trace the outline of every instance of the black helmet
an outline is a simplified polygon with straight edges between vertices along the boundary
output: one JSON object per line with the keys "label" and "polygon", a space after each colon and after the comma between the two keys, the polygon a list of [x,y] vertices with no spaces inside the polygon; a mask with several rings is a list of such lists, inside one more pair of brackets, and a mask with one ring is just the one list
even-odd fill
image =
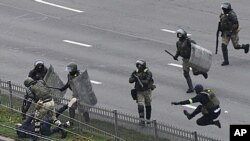
{"label": "black helmet", "polygon": [[76,72],[78,70],[77,67],[76,63],[72,62],[68,64],[66,68],[66,71],[71,72]]}
{"label": "black helmet", "polygon": [[24,85],[27,87],[31,86],[34,81],[32,78],[28,78],[24,81]]}
{"label": "black helmet", "polygon": [[195,90],[197,94],[201,92],[201,90],[202,92],[204,88],[203,87],[201,84],[197,84],[194,89]]}
{"label": "black helmet", "polygon": [[44,67],[44,62],[42,60],[38,60],[34,62],[34,67],[39,70],[42,70]]}
{"label": "black helmet", "polygon": [[136,66],[137,68],[140,64],[143,68],[146,68],[146,61],[145,61],[141,59],[139,60],[137,60],[136,62]]}
{"label": "black helmet", "polygon": [[176,32],[177,34],[178,39],[179,38],[183,38],[187,37],[187,35],[186,31],[182,29],[178,29]]}
{"label": "black helmet", "polygon": [[231,10],[231,4],[227,2],[223,3],[222,2],[221,7],[222,9]]}

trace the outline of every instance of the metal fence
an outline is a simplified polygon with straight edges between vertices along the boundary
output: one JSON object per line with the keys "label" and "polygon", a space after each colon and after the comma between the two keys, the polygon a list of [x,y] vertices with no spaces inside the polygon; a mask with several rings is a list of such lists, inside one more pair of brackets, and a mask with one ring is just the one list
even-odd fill
{"label": "metal fence", "polygon": [[[95,134],[108,136],[116,140],[139,141],[166,141],[170,140],[175,141],[220,141],[214,138],[205,136],[199,133],[185,130],[169,125],[162,123],[158,123],[156,120],[150,121],[145,120],[146,123],[150,123],[143,126],[138,124],[141,119],[134,116],[116,111],[95,106],[84,105],[83,107],[88,110],[90,117],[90,122],[86,123],[84,119],[81,111],[81,107],[78,107],[78,114],[77,118],[84,123],[81,123],[79,129]],[[14,107],[11,99],[14,93],[17,95],[25,95],[25,88],[20,85],[12,83],[9,81],[4,81],[0,80],[0,90],[7,90],[9,94],[10,106]],[[70,100],[60,97],[54,97],[56,104],[65,104]]]}

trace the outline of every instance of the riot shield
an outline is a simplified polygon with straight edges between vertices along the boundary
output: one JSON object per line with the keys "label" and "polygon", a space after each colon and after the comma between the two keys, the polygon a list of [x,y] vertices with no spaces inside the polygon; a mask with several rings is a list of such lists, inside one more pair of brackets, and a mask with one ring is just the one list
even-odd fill
{"label": "riot shield", "polygon": [[80,74],[80,75],[76,77],[71,81],[69,83],[72,89],[72,91],[76,97],[78,99],[81,104],[82,102],[89,105],[95,105],[97,103],[97,99],[94,92],[92,88],[92,85],[89,78],[87,70],[86,70]]}
{"label": "riot shield", "polygon": [[64,96],[66,92],[66,91],[61,92],[60,90],[56,89],[53,88],[62,88],[64,86],[63,82],[59,77],[59,76],[54,70],[53,66],[51,64],[50,67],[49,67],[47,72],[44,78],[44,82],[45,81],[47,86],[49,87],[53,87],[51,88],[50,88],[53,95],[54,96],[55,96],[54,98],[55,102],[61,102],[57,100],[60,100],[55,97],[60,97],[64,97]]}
{"label": "riot shield", "polygon": [[204,48],[196,44],[193,44],[192,42],[191,47],[191,55],[189,61],[190,68],[191,67],[197,69],[199,71],[204,72],[208,72],[211,66],[212,62],[212,53],[211,51]]}

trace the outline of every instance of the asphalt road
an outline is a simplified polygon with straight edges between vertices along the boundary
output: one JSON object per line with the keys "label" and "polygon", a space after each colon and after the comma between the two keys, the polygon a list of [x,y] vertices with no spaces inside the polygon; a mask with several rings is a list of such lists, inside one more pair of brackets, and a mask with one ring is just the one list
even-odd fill
{"label": "asphalt road", "polygon": [[[130,95],[130,90],[133,86],[127,82],[130,74],[135,68],[135,61],[142,58],[146,60],[148,66],[152,72],[157,88],[153,93],[152,112],[152,118],[162,122],[224,140],[229,140],[229,124],[250,124],[250,106],[249,87],[250,77],[249,73],[250,67],[250,61],[249,54],[244,54],[243,50],[235,51],[230,43],[229,52],[230,66],[221,67],[222,57],[220,48],[219,54],[213,56],[213,62],[207,81],[201,76],[191,76],[194,84],[200,83],[214,90],[221,102],[222,112],[220,118],[222,125],[221,130],[214,126],[198,127],[195,122],[199,115],[190,121],[184,116],[182,110],[186,109],[191,112],[192,108],[181,106],[171,106],[170,102],[188,99],[196,94],[186,94],[187,85],[183,76],[181,68],[168,65],[169,63],[180,64],[181,62],[174,61],[171,56],[165,53],[165,48],[174,54],[176,50],[175,43],[177,39],[175,34],[171,33],[181,27],[185,29],[198,44],[214,52],[215,48],[215,37],[221,1],[191,0],[83,0],[0,0],[0,78],[20,83],[25,79],[35,60],[40,59],[44,60],[46,65],[52,64],[65,83],[66,77],[65,66],[70,62],[74,61],[83,69],[88,69],[91,80],[98,81],[93,86],[98,99],[98,105],[137,115],[137,107]],[[233,8],[238,15],[241,28],[240,37],[240,42],[245,43],[249,42],[250,22],[249,0],[243,0],[237,2],[230,0]]]}

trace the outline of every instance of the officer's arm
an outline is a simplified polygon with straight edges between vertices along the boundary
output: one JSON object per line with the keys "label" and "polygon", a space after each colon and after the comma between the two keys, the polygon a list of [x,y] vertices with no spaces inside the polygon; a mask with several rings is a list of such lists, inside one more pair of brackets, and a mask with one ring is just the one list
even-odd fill
{"label": "officer's arm", "polygon": [[35,70],[34,69],[30,71],[28,75],[28,77],[33,78],[35,77]]}
{"label": "officer's arm", "polygon": [[69,80],[61,89],[60,87],[60,91],[65,91],[68,87],[69,89],[70,84],[69,86]]}
{"label": "officer's arm", "polygon": [[135,70],[131,75],[129,79],[129,83],[133,83],[137,80],[136,79],[134,75],[135,75]]}
{"label": "officer's arm", "polygon": [[180,105],[192,104],[193,103],[201,102],[201,96],[199,95],[197,95],[194,97],[184,101],[180,101],[179,104]]}
{"label": "officer's arm", "polygon": [[152,79],[152,74],[148,69],[147,74],[147,75],[145,79],[144,79],[140,81],[144,84],[142,85],[148,85],[149,83]]}

